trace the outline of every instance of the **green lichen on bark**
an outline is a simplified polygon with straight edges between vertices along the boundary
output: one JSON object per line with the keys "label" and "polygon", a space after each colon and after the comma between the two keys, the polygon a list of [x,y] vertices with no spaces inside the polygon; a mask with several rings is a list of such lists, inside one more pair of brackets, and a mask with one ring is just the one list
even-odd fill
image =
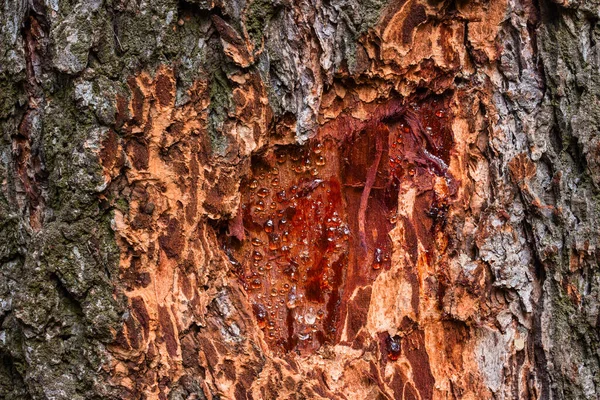
{"label": "green lichen on bark", "polygon": [[224,156],[227,149],[228,143],[226,135],[222,131],[224,123],[228,117],[228,113],[232,106],[232,89],[228,80],[224,73],[217,69],[213,74],[210,83],[209,130],[211,148],[214,154]]}
{"label": "green lichen on bark", "polygon": [[356,30],[357,34],[360,35],[366,33],[368,29],[374,27],[378,21],[383,10],[383,9],[390,3],[384,0],[367,0],[359,3],[360,11],[360,21]]}
{"label": "green lichen on bark", "polygon": [[273,17],[276,11],[276,9],[271,0],[253,0],[247,7],[245,25],[248,33],[255,46],[260,46],[263,36],[265,27]]}
{"label": "green lichen on bark", "polygon": [[[4,267],[5,279],[13,283],[8,289],[12,300],[10,311],[3,324],[5,342],[0,348],[9,351],[12,364],[18,366],[28,394],[35,398],[89,398],[92,394],[105,392],[105,380],[96,372],[106,360],[105,346],[113,340],[113,334],[120,324],[122,309],[114,294],[114,278],[118,276],[118,250],[110,227],[111,211],[99,207],[98,195],[104,180],[97,155],[103,132],[92,110],[78,110],[73,102],[73,81],[66,80],[68,90],[45,94],[45,108],[41,115],[44,124],[39,131],[30,131],[32,154],[40,158],[43,168],[35,182],[44,197],[41,230],[33,233],[28,226],[27,214],[17,225],[9,217],[2,220],[3,234],[19,235],[17,252],[12,252]],[[7,206],[14,217],[19,205],[13,202]],[[10,179],[17,183],[20,177],[13,175]],[[3,300],[9,293],[0,294]]]}
{"label": "green lichen on bark", "polygon": [[[599,244],[597,228],[600,223],[600,161],[597,150],[600,141],[597,130],[600,119],[600,108],[596,100],[600,94],[600,82],[597,41],[600,37],[600,29],[597,22],[600,17],[596,2],[566,2],[561,6],[549,1],[540,2],[542,22],[538,32],[539,54],[543,66],[547,88],[539,126],[550,125],[551,138],[547,153],[555,175],[560,183],[557,196],[561,210],[567,210],[559,220],[540,224],[540,235],[547,243],[554,242],[558,252],[557,256],[543,259],[546,272],[543,295],[545,308],[542,314],[546,356],[551,362],[548,366],[550,389],[548,396],[555,398],[574,398],[589,399],[596,398],[600,380],[600,336],[598,330],[600,319],[600,273],[596,256]],[[540,146],[541,142],[537,141],[533,145]]]}
{"label": "green lichen on bark", "polygon": [[18,76],[5,75],[0,77],[0,119],[8,118],[15,110],[19,103],[23,104],[26,100],[23,94],[22,84]]}

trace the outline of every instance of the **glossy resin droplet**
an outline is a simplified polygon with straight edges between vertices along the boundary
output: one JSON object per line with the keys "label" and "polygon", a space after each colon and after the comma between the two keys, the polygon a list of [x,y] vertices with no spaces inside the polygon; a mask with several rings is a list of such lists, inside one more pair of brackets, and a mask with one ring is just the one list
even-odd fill
{"label": "glossy resin droplet", "polygon": [[397,335],[392,337],[388,337],[386,341],[386,350],[388,359],[392,361],[397,361],[401,354],[401,338]]}

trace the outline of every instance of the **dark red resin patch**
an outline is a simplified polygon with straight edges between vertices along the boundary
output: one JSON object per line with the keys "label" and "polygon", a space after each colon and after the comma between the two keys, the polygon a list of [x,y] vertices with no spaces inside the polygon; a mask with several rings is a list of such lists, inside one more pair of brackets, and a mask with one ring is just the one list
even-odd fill
{"label": "dark red resin patch", "polygon": [[[321,143],[314,143],[309,146],[280,148],[269,153],[263,160],[256,160],[252,176],[244,183],[242,212],[244,233],[238,232],[236,237],[246,237],[232,253],[239,264],[236,271],[252,301],[255,316],[266,337],[273,346],[282,350],[312,351],[335,336],[341,285],[348,260],[350,230],[341,218],[342,211],[341,188],[339,181],[326,165],[332,149]],[[235,233],[237,228],[233,224],[231,231]]]}
{"label": "dark red resin patch", "polygon": [[[357,287],[368,287],[380,271],[390,268],[392,246],[389,233],[398,221],[398,192],[402,182],[407,181],[419,189],[413,217],[401,219],[413,236],[407,236],[406,248],[416,262],[417,240],[428,248],[432,246],[433,231],[446,211],[446,200],[433,193],[433,181],[442,176],[453,186],[447,170],[453,141],[449,125],[450,117],[442,99],[430,99],[411,106],[403,106],[397,101],[382,104],[373,115],[373,120],[364,122],[344,116],[320,131],[318,137],[303,146],[287,146],[275,148],[252,160],[252,174],[243,182],[241,216],[231,221],[226,247],[236,274],[248,293],[256,319],[272,349],[309,354],[326,342],[337,342],[349,309],[366,316],[369,299],[361,297],[361,304],[353,305],[350,296]],[[366,318],[353,318],[348,333],[351,342]]]}

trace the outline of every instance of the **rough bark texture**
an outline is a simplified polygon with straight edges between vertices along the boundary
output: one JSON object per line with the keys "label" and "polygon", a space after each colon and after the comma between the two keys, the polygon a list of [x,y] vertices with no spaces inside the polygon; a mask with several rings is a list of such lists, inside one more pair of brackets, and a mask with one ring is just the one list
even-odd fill
{"label": "rough bark texture", "polygon": [[7,0],[0,10],[0,102],[2,190],[0,196],[0,399],[160,398],[185,399],[600,399],[600,246],[598,231],[600,224],[600,48],[600,2],[593,0],[394,0],[239,0],[71,1]]}

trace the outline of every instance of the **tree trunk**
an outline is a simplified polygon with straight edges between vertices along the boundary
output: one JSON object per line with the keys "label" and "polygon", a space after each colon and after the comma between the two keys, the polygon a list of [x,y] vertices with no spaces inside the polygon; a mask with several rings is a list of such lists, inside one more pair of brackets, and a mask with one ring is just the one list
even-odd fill
{"label": "tree trunk", "polygon": [[600,399],[600,239],[600,104],[599,2],[592,0],[302,0],[241,0],[69,1],[7,0],[0,12],[0,123],[2,127],[0,215],[0,398],[12,399]]}

